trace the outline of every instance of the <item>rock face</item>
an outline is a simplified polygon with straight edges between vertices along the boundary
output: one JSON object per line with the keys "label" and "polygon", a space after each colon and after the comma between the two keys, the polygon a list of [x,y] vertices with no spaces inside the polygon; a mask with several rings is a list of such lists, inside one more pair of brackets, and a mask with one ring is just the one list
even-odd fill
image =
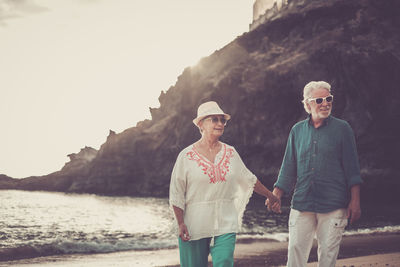
{"label": "rock face", "polygon": [[70,162],[66,163],[64,167],[60,171],[43,176],[34,176],[22,179],[13,179],[4,175],[0,175],[0,189],[11,189],[34,190],[64,191],[71,191],[71,187],[74,182],[87,174],[90,163],[96,156],[98,151],[90,147],[85,147],[78,153],[69,154]]}
{"label": "rock face", "polygon": [[254,4],[253,5],[253,22],[258,19],[263,15],[269,10],[275,7],[277,9],[283,8],[281,7],[289,2],[287,1],[289,0],[255,0]]}
{"label": "rock face", "polygon": [[272,8],[277,1],[275,0],[256,0],[253,5],[253,21],[257,20],[260,16],[264,14],[267,10]]}
{"label": "rock face", "polygon": [[[185,69],[174,86],[159,96],[160,108],[151,109],[152,120],[143,121],[119,134],[111,133],[98,152],[88,152],[91,156],[86,161],[70,155],[71,161],[61,171],[40,177],[30,177],[14,183],[13,188],[54,190],[72,192],[83,192],[114,195],[149,196],[167,196],[170,176],[177,154],[200,137],[198,130],[192,124],[198,105],[209,100],[216,100],[224,111],[233,115],[221,140],[236,147],[248,167],[268,186],[272,185],[278,173],[291,125],[307,117],[301,102],[303,85],[312,80],[324,80],[331,83],[334,96],[333,115],[348,121],[355,131],[364,182],[363,189],[364,201],[398,201],[400,197],[396,191],[400,184],[400,166],[397,154],[400,148],[400,128],[397,124],[400,120],[400,31],[400,1],[394,0],[377,1],[373,0],[332,0],[296,1],[292,0],[276,15],[252,31],[244,34],[208,57],[202,59],[197,66]],[[367,197],[373,191],[374,198]]]}

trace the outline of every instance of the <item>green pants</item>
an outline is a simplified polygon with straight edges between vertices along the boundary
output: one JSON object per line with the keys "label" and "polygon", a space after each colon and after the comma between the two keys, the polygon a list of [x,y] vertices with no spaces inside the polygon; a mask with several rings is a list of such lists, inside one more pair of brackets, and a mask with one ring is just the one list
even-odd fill
{"label": "green pants", "polygon": [[184,242],[179,238],[180,263],[182,267],[206,267],[208,263],[208,255],[211,254],[213,265],[213,267],[233,267],[234,260],[233,259],[234,252],[236,239],[236,233],[229,233],[214,237],[214,244],[210,244],[212,238],[205,238],[198,240]]}

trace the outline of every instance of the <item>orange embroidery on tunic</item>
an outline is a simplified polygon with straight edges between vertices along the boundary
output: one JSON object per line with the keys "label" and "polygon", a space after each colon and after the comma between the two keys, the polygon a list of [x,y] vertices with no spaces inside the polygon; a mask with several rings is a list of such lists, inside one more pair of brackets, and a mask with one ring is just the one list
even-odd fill
{"label": "orange embroidery on tunic", "polygon": [[233,149],[229,148],[227,149],[224,143],[224,154],[221,159],[219,163],[215,165],[208,160],[202,157],[194,148],[186,154],[190,160],[196,161],[199,167],[203,170],[204,174],[208,175],[210,179],[210,183],[222,182],[226,181],[225,177],[229,170],[230,164],[230,160],[233,155]]}

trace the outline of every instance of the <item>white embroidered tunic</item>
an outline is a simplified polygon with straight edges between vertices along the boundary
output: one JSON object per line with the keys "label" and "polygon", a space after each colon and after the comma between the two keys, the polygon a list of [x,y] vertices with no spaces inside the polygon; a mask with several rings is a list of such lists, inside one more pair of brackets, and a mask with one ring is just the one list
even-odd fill
{"label": "white embroidered tunic", "polygon": [[177,159],[171,175],[170,192],[170,196],[169,200],[171,205],[181,208],[184,212],[184,223],[186,224],[191,240],[197,240],[203,238],[216,236],[228,233],[238,232],[240,227],[244,210],[253,192],[254,186],[257,180],[256,176],[246,168],[238,153],[233,147],[223,143],[221,149],[217,155],[213,163],[199,153],[196,149],[193,144],[181,151]]}

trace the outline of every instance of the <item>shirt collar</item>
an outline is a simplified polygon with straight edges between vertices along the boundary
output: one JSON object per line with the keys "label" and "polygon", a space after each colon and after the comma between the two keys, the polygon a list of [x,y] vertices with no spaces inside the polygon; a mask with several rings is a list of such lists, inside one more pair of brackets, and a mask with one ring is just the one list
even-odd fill
{"label": "shirt collar", "polygon": [[[323,125],[322,123],[321,127],[329,124],[329,123],[331,119],[331,115],[329,115],[325,120],[324,118]],[[312,123],[311,116],[311,114],[309,114],[307,119],[308,125],[312,126],[314,127]]]}

